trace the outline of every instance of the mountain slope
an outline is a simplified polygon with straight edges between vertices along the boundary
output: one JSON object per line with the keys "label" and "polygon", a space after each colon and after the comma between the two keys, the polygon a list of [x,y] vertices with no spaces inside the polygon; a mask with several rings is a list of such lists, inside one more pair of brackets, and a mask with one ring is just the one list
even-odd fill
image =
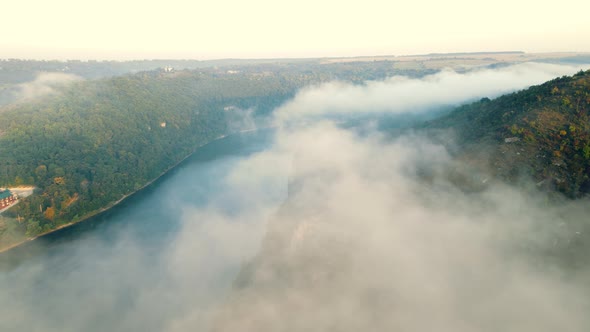
{"label": "mountain slope", "polygon": [[580,197],[590,192],[590,70],[570,77],[565,76],[525,90],[502,96],[494,100],[485,98],[478,102],[460,107],[446,116],[426,123],[423,127],[436,134],[436,129],[451,129],[455,134],[453,148],[461,159],[471,164],[484,168],[487,172],[506,180],[513,181],[524,178],[533,178],[539,186],[561,192],[572,198]]}

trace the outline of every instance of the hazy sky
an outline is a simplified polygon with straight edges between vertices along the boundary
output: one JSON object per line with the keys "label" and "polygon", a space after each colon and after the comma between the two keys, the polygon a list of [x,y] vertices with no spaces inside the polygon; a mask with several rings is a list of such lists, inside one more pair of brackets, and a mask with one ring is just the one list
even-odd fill
{"label": "hazy sky", "polygon": [[588,17],[590,2],[586,0],[563,0],[559,1],[507,0],[486,1],[460,0],[434,1],[390,1],[368,0],[361,1],[305,0],[294,1],[276,0],[227,0],[205,1],[172,0],[162,1],[114,0],[91,1],[79,0],[8,0],[0,6],[2,13],[0,21],[0,58],[12,57],[27,58],[156,58],[285,57],[343,56],[389,54],[396,55],[435,52],[521,50],[531,52],[562,51],[590,51],[590,21]]}

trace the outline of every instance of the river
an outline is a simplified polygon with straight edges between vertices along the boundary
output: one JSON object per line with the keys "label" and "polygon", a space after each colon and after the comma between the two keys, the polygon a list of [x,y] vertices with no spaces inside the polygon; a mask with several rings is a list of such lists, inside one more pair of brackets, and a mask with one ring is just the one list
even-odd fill
{"label": "river", "polygon": [[[182,163],[152,184],[111,209],[86,221],[50,234],[0,255],[0,331],[172,331],[187,323],[196,328],[205,327],[215,303],[223,300],[231,288],[232,282],[243,263],[254,255],[264,234],[265,222],[287,196],[287,176],[261,177],[249,176],[249,160],[270,146],[273,134],[270,130],[236,135],[215,141],[201,148]],[[243,220],[241,225],[227,224],[223,215],[241,216]]]}

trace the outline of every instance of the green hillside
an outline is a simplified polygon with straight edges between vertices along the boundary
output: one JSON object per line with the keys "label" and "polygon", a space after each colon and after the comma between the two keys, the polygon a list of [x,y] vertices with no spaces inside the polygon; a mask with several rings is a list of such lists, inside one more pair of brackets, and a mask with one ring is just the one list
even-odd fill
{"label": "green hillside", "polygon": [[94,214],[140,188],[194,151],[198,146],[252,124],[252,119],[264,121],[265,115],[295,94],[297,90],[307,85],[337,80],[359,83],[395,75],[420,76],[428,74],[432,70],[397,69],[388,61],[323,64],[316,61],[300,63],[269,62],[234,64],[230,61],[227,67],[202,68],[198,70],[156,70],[112,78],[73,83],[58,94],[33,102],[14,104],[0,108],[0,186],[35,185],[37,192],[0,216],[0,248]]}
{"label": "green hillside", "polygon": [[565,76],[525,90],[502,96],[493,100],[484,98],[478,102],[463,106],[443,117],[426,123],[423,127],[435,134],[449,133],[443,129],[452,129],[453,135],[449,145],[459,158],[502,179],[512,181],[533,179],[538,187],[551,191],[556,190],[572,198],[578,198],[590,192],[590,70],[570,77]]}
{"label": "green hillside", "polygon": [[[5,219],[0,220],[0,243],[13,242],[20,238],[46,232],[62,224],[81,219],[106,207],[142,186],[188,155],[198,147],[220,136],[239,130],[248,109],[253,109],[258,113],[265,113],[291,96],[301,85],[310,82],[310,78],[294,79],[285,75],[224,75],[187,71],[168,73],[161,71],[154,71],[119,78],[82,82],[69,86],[62,94],[33,103],[13,106],[0,111],[0,186],[34,185],[38,188],[35,194],[3,214]],[[5,217],[20,218],[21,222],[9,222]]]}

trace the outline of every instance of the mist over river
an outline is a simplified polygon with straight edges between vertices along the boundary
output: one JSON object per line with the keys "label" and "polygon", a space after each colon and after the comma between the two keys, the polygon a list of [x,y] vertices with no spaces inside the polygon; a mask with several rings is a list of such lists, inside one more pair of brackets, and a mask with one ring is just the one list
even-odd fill
{"label": "mist over river", "polygon": [[[0,331],[140,331],[173,330],[175,321],[185,311],[201,305],[203,314],[207,316],[207,308],[224,299],[243,263],[257,252],[269,218],[284,200],[287,192],[287,176],[249,179],[247,167],[239,163],[270,146],[273,133],[268,131],[236,135],[215,141],[201,148],[184,162],[154,183],[108,211],[86,221],[50,234],[0,255]],[[218,218],[229,214],[240,221],[241,225],[228,225]],[[256,198],[264,197],[264,202],[248,202],[248,191],[256,191]],[[195,323],[196,328],[208,321],[206,316],[201,323]]]}

